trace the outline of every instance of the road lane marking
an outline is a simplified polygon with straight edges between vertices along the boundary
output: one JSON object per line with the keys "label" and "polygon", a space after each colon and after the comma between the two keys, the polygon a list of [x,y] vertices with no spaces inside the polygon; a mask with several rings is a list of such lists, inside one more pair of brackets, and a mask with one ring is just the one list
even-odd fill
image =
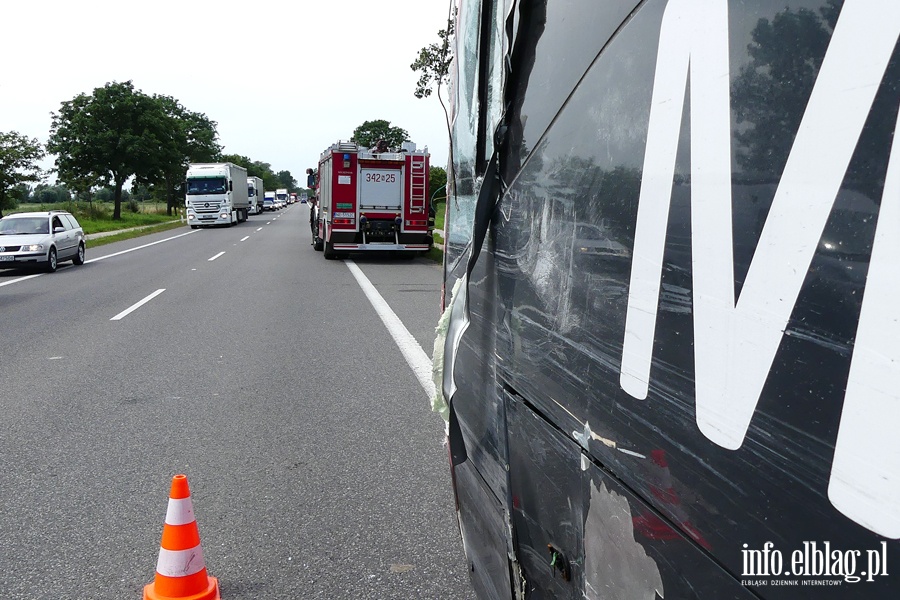
{"label": "road lane marking", "polygon": [[259,227],[256,231],[258,232],[262,230],[263,228],[264,227]]}
{"label": "road lane marking", "polygon": [[180,238],[181,237],[197,233],[196,229],[195,231],[191,231],[168,238],[149,243],[144,245],[103,256],[85,261],[85,265],[91,263],[106,259],[149,247],[158,244]]}
{"label": "road lane marking", "polygon": [[225,252],[223,251],[215,255],[208,259],[209,262],[211,262],[215,260],[225,254]]}
{"label": "road lane marking", "polygon": [[3,287],[9,285],[38,277],[40,277],[44,273],[39,273],[16,278],[0,283],[0,287]]}
{"label": "road lane marking", "polygon": [[429,398],[433,396],[435,391],[432,375],[432,361],[374,286],[358,266],[350,260],[344,260],[345,263],[391,335],[413,372],[417,379]]}
{"label": "road lane marking", "polygon": [[[85,261],[85,264],[89,264],[145,248],[158,244],[176,239],[190,234],[197,233],[197,231],[190,231],[185,233],[139,246],[131,249],[121,251],[111,254],[91,259]],[[45,275],[47,273],[38,273],[13,279],[0,283],[0,287],[3,287]],[[72,266],[62,267],[61,265],[60,270],[65,270],[73,268]]]}
{"label": "road lane marking", "polygon": [[239,241],[242,242],[243,242],[250,238],[249,234],[248,236],[246,236]]}
{"label": "road lane marking", "polygon": [[125,310],[110,319],[112,321],[120,320],[156,297],[165,291],[165,287],[164,289],[159,289]]}

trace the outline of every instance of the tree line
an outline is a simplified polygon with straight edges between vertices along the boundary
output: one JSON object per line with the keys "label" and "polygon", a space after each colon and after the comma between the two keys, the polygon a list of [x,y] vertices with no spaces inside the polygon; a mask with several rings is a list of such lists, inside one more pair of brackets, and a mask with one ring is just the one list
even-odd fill
{"label": "tree line", "polygon": [[[173,97],[155,94],[151,96],[135,89],[131,81],[111,83],[62,103],[58,112],[52,114],[50,134],[46,145],[15,132],[0,133],[0,212],[15,208],[20,201],[47,204],[76,200],[113,202],[113,220],[121,219],[122,202],[153,200],[165,202],[169,216],[184,202],[183,182],[189,163],[231,162],[247,169],[248,175],[260,177],[268,190],[283,188],[296,192],[303,188],[288,170],[274,172],[271,164],[238,154],[225,154],[218,138],[217,123],[202,113],[189,110]],[[384,120],[364,121],[354,130],[350,140],[371,148],[382,140],[390,147],[397,148],[410,139],[407,131]],[[42,183],[48,174],[38,166],[48,153],[55,155],[56,186]],[[437,194],[446,182],[446,174],[441,167],[431,167],[431,194]],[[130,181],[131,192],[124,187]]]}
{"label": "tree line", "polygon": [[[261,177],[267,189],[286,188],[298,192],[297,182],[288,170],[273,172],[271,164],[235,154],[225,154],[218,140],[217,123],[202,113],[189,110],[173,97],[155,94],[151,96],[135,89],[131,81],[108,83],[89,94],[82,94],[62,103],[58,112],[52,114],[50,134],[45,147],[38,140],[14,132],[0,133],[0,212],[13,208],[21,201],[53,202],[69,200],[73,197],[89,201],[110,199],[114,204],[113,219],[120,220],[122,202],[130,197],[124,185],[130,181],[132,185],[132,196],[166,202],[168,214],[183,203],[183,183],[189,163],[232,162],[247,168],[248,175]],[[54,187],[40,184],[33,188],[29,184],[43,181],[48,174],[38,164],[48,153],[56,155],[54,170],[58,183]]]}

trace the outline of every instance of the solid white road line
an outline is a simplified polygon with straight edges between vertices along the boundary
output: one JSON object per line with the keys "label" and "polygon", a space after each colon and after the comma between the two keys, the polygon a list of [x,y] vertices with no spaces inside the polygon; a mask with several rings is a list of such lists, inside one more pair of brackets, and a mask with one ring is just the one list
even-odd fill
{"label": "solid white road line", "polygon": [[109,320],[114,321],[123,319],[123,318],[150,301],[165,291],[165,288],[159,289],[127,309],[121,312]]}
{"label": "solid white road line", "polygon": [[44,274],[42,273],[35,274],[20,277],[0,283],[0,287],[3,287],[9,285],[38,277]]}
{"label": "solid white road line", "polygon": [[[96,262],[149,247],[158,244],[176,239],[190,234],[197,233],[197,231],[191,231],[171,237],[126,250],[84,261],[87,264]],[[6,286],[42,276],[45,273],[39,273],[17,278],[0,283],[0,287]]]}
{"label": "solid white road line", "polygon": [[215,255],[208,259],[209,262],[211,262],[215,260],[221,256],[225,254],[225,252],[224,251]]}
{"label": "solid white road line", "polygon": [[196,233],[198,232],[194,230],[168,238],[149,243],[144,245],[103,256],[85,261],[85,264],[91,263],[128,253],[145,248],[158,244],[180,238],[181,237]]}
{"label": "solid white road line", "polygon": [[432,378],[432,362],[412,335],[358,266],[350,260],[344,260],[359,285],[386,327],[429,398],[434,395],[435,390]]}
{"label": "solid white road line", "polygon": [[246,236],[239,241],[242,242],[243,242],[250,238],[249,234],[248,236]]}

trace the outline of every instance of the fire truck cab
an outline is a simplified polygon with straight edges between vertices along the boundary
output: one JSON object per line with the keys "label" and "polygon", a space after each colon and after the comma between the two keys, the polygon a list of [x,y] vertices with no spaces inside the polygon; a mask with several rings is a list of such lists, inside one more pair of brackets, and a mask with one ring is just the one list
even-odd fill
{"label": "fire truck cab", "polygon": [[324,250],[324,257],[331,260],[339,254],[355,251],[396,251],[406,253],[425,253],[432,247],[434,220],[429,203],[429,155],[427,147],[417,151],[415,144],[405,142],[399,151],[378,152],[351,142],[337,142],[323,152],[319,161],[318,202],[315,229],[314,246],[316,250]]}

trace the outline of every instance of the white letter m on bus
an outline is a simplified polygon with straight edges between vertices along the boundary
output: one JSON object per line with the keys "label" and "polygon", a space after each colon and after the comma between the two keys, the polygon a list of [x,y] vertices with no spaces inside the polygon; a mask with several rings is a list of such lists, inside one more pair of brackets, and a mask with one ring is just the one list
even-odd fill
{"label": "white letter m on bus", "polygon": [[[734,450],[742,445],[786,327],[900,32],[900,2],[869,3],[864,0],[846,0],[793,144],[739,298],[735,299],[732,231],[730,83],[726,0],[670,0],[662,21],[639,202],[620,379],[621,387],[634,398],[645,399],[648,395],[667,223],[684,101],[690,74],[690,128],[693,307],[697,426],[706,437],[722,447]],[[849,517],[882,534],[900,538],[900,438],[893,429],[898,426],[900,377],[896,310],[888,320],[876,303],[883,294],[891,294],[888,308],[900,297],[900,244],[900,153],[892,150],[836,450],[828,496]],[[868,445],[880,444],[878,461],[868,453]],[[865,345],[866,359],[858,358]]]}

